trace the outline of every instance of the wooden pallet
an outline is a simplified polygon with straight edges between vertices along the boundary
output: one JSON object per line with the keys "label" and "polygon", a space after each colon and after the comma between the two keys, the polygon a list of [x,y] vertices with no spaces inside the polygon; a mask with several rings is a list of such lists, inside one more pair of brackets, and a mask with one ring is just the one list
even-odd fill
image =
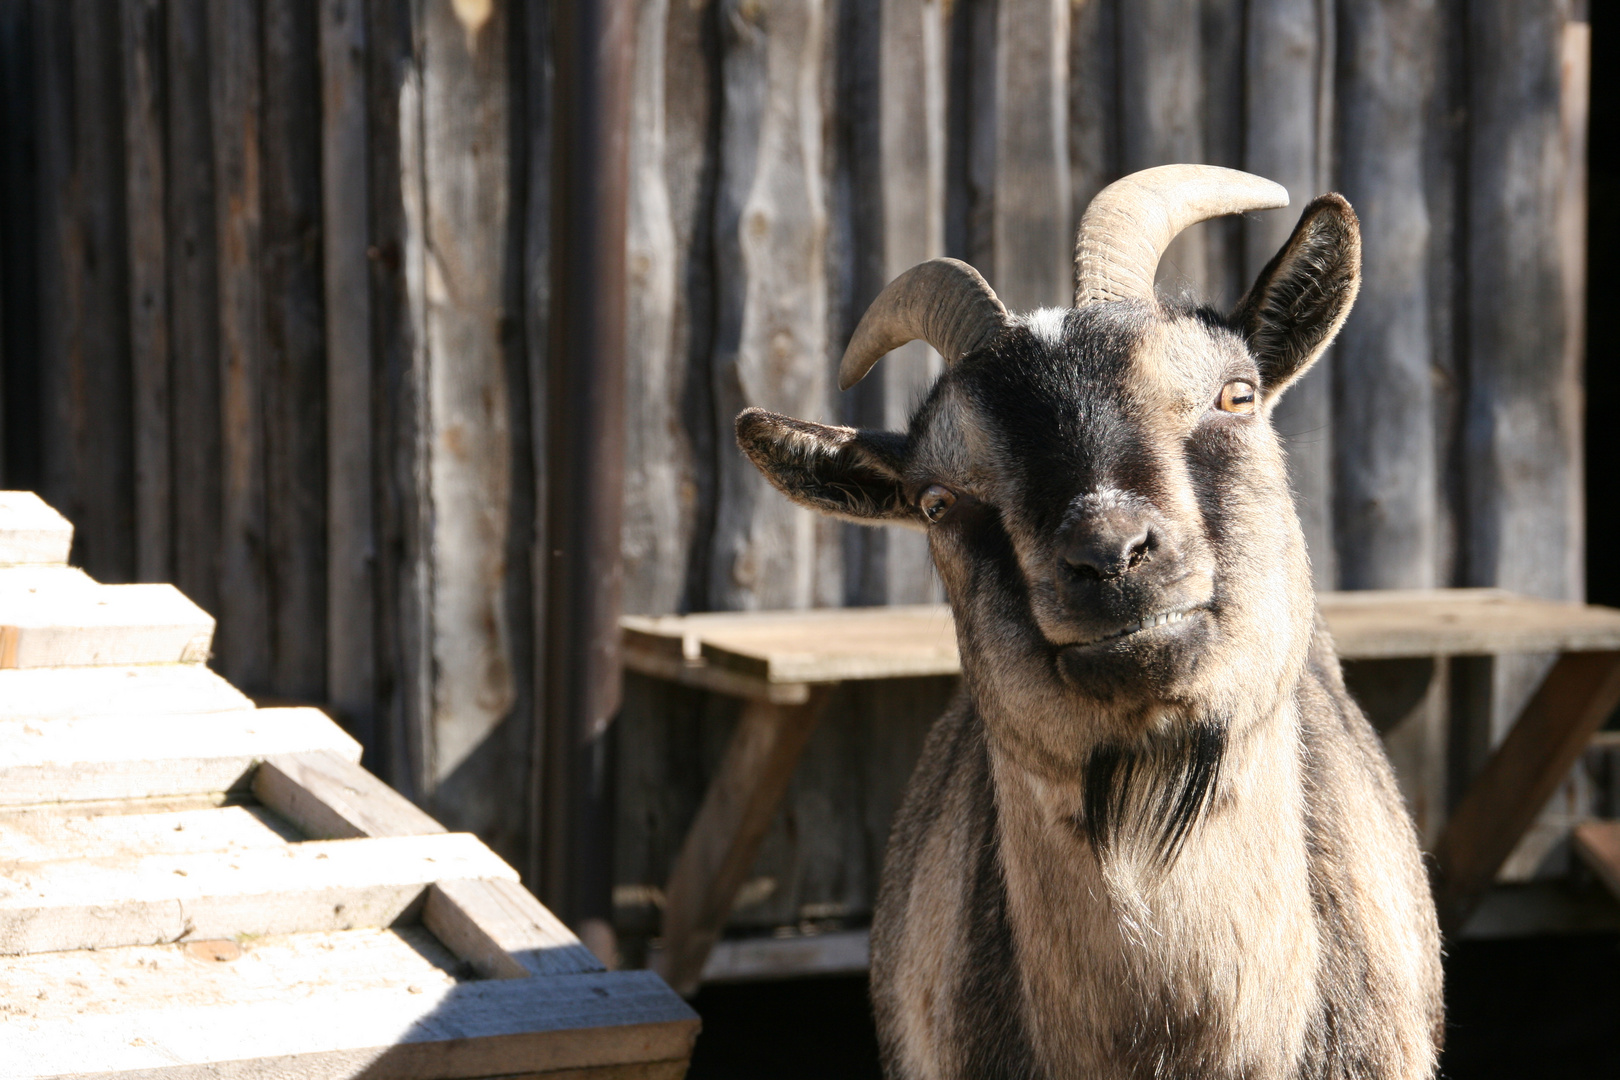
{"label": "wooden pallet", "polygon": [[517,881],[517,873],[473,836],[451,833],[359,766],[360,746],[315,708],[259,709],[204,667],[213,621],[166,586],[103,586],[64,566],[71,531],[37,499],[0,492],[0,644],[0,754],[0,1075],[43,1077],[239,1078],[532,1077],[658,1080],[683,1076],[698,1024],[695,1014],[652,973],[609,971]]}

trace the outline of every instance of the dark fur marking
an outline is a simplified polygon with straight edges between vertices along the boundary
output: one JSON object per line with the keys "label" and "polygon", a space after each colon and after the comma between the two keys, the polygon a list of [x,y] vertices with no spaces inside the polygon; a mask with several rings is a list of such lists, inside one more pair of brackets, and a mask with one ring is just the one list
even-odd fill
{"label": "dark fur marking", "polygon": [[[1150,737],[1141,745],[1104,744],[1092,752],[1085,768],[1083,816],[1080,825],[1088,841],[1100,852],[1108,850],[1128,823],[1156,833],[1154,846],[1157,859],[1164,867],[1174,863],[1189,833],[1211,802],[1226,748],[1226,725],[1207,720],[1196,723],[1180,738]],[[1156,787],[1158,799],[1150,797]]]}

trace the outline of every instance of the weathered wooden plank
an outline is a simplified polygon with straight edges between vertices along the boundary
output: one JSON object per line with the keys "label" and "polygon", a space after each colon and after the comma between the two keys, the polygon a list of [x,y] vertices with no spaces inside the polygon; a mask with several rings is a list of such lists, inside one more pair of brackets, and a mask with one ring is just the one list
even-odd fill
{"label": "weathered wooden plank", "polygon": [[263,375],[266,570],[272,583],[267,622],[261,632],[269,638],[269,690],[299,700],[326,700],[326,689],[326,387],[322,266],[321,81],[317,5],[304,0],[262,0],[263,87],[261,145],[263,177],[262,237]]}
{"label": "weathered wooden plank", "polygon": [[232,938],[244,934],[290,933],[391,925],[418,901],[429,884],[445,878],[516,878],[516,873],[474,837],[465,833],[310,842],[234,851],[225,859],[218,852],[96,856],[10,866],[0,885],[0,954],[103,948],[194,939]]}
{"label": "weathered wooden plank", "polygon": [[0,671],[0,719],[42,720],[83,716],[141,716],[215,713],[251,709],[254,703],[217,674],[198,664],[154,664],[67,669],[41,668]]}
{"label": "weathered wooden plank", "polygon": [[1576,826],[1571,837],[1573,848],[1587,866],[1604,884],[1616,898],[1620,898],[1620,821],[1587,821]]}
{"label": "weathered wooden plank", "polygon": [[34,5],[42,36],[39,61],[43,107],[37,174],[41,193],[41,357],[45,412],[41,428],[44,472],[40,491],[77,524],[75,560],[107,581],[133,581],[133,467],[127,247],[121,62],[117,20],[92,0]]}
{"label": "weathered wooden plank", "polygon": [[[1203,56],[1200,19],[1190,16],[1188,6],[1175,0],[1142,0],[1118,5],[1118,52],[1121,170],[1126,173],[1164,164],[1205,161],[1205,148],[1200,106],[1203,95]],[[1184,231],[1170,246],[1160,263],[1158,281],[1170,292],[1190,291],[1196,298],[1210,295],[1208,225]]]}
{"label": "weathered wooden plank", "polygon": [[627,221],[628,305],[626,331],[627,380],[623,551],[625,611],[663,613],[677,610],[686,591],[686,568],[696,507],[690,447],[682,421],[688,362],[675,333],[677,279],[681,268],[667,172],[666,107],[669,0],[642,0],[638,3],[629,146],[630,196]]}
{"label": "weathered wooden plank", "polygon": [[564,924],[518,882],[495,879],[438,881],[429,891],[422,912],[422,923],[457,956],[470,963],[485,978],[507,979],[557,975],[604,970],[601,963]]}
{"label": "weathered wooden plank", "polygon": [[[559,976],[555,978],[448,983],[430,973],[407,984],[330,989],[309,977],[273,1000],[147,1009],[20,1024],[0,1051],[0,1066],[36,1076],[184,1080],[268,1080],[293,1073],[308,1080],[339,1080],[360,1075],[379,1080],[404,1080],[433,1072],[458,1076],[539,1076],[577,1069],[580,1080],[626,1080],[627,1074],[595,1070],[603,1066],[671,1063],[671,1072],[629,1073],[629,1078],[679,1076],[700,1024],[695,1014],[650,972],[628,971]],[[87,1060],[105,1064],[95,1073],[80,1072]]]}
{"label": "weathered wooden plank", "polygon": [[[432,677],[425,780],[430,789],[452,775],[510,712],[516,697],[506,566],[512,479],[511,419],[502,325],[509,200],[508,20],[504,6],[487,5],[431,5],[422,9],[420,26],[422,206],[413,227],[420,230],[423,283],[421,318],[423,361],[422,493],[432,510],[429,562]],[[504,757],[488,780],[518,796],[498,767],[522,768]]]}
{"label": "weathered wooden plank", "polygon": [[[1244,169],[1245,141],[1249,132],[1247,79],[1252,58],[1244,39],[1256,20],[1268,16],[1227,0],[1201,0],[1196,14],[1201,26],[1201,76],[1203,84],[1202,116],[1204,151],[1202,163]],[[1201,226],[1205,236],[1207,277],[1201,301],[1223,312],[1232,310],[1253,280],[1245,265],[1245,222],[1239,216],[1222,216]]]}
{"label": "weathered wooden plank", "polygon": [[45,722],[35,719],[0,719],[0,805],[153,797],[244,789],[257,763],[278,755],[324,751],[342,760],[358,762],[361,747],[317,709],[293,708],[206,713],[202,715],[57,717]]}
{"label": "weathered wooden plank", "polygon": [[[0,958],[0,993],[14,1007],[0,1023],[0,1032],[10,1037],[20,1025],[88,1016],[113,1016],[161,1008],[204,1008],[225,1003],[246,1005],[284,999],[300,990],[323,985],[335,991],[361,991],[403,986],[448,986],[457,983],[457,959],[420,924],[381,929],[374,928],[276,936],[232,942],[191,942]],[[82,1070],[92,1065],[87,1059],[77,1065]]]}
{"label": "weathered wooden plank", "polygon": [[1442,40],[1437,9],[1431,4],[1387,4],[1363,0],[1339,0],[1339,188],[1358,209],[1362,227],[1363,282],[1354,314],[1341,333],[1333,355],[1336,530],[1340,584],[1347,588],[1427,588],[1438,584],[1438,499],[1441,485],[1428,290],[1431,253],[1425,151]]}
{"label": "weathered wooden plank", "polygon": [[218,665],[232,681],[251,691],[272,688],[272,613],[269,576],[264,397],[268,358],[265,337],[263,173],[263,72],[260,36],[263,0],[244,0],[207,9],[210,52],[209,80],[218,254],[217,300],[219,325],[218,347],[222,475]]}
{"label": "weathered wooden plank", "polygon": [[1069,0],[1000,0],[997,6],[996,102],[998,111],[993,219],[992,224],[994,260],[987,278],[1011,310],[1022,311],[1049,306],[1067,306],[1073,303],[1072,246],[1067,138]]}
{"label": "weathered wooden plank", "polygon": [[781,938],[749,938],[719,942],[711,953],[701,975],[704,984],[770,980],[818,975],[840,975],[863,974],[868,970],[870,959],[869,931],[855,930]]}
{"label": "weathered wooden plank", "polygon": [[193,854],[206,852],[225,859],[245,849],[278,848],[301,838],[293,828],[262,807],[222,806],[178,810],[166,809],[145,813],[98,813],[96,808],[59,806],[10,811],[0,817],[0,839],[4,842],[7,859],[23,865],[80,856]]}
{"label": "weathered wooden plank", "polygon": [[185,437],[172,442],[174,582],[208,612],[220,612],[223,471],[219,301],[219,251],[215,193],[210,71],[212,65],[206,0],[166,0],[166,218],[169,318],[173,354],[171,373],[171,417],[184,417]]}
{"label": "weathered wooden plank", "polygon": [[1435,851],[1438,876],[1436,894],[1443,929],[1453,933],[1462,926],[1475,903],[1589,743],[1591,737],[1620,702],[1620,651],[1565,654],[1556,662],[1506,737],[1458,804]]}
{"label": "weathered wooden plank", "polygon": [[20,491],[2,491],[0,495],[0,566],[19,564],[66,564],[71,546],[74,528],[69,521],[32,492]]}
{"label": "weathered wooden plank", "polygon": [[760,843],[771,824],[806,741],[814,729],[827,696],[821,690],[802,706],[778,706],[756,701],[745,707],[716,776],[710,785],[672,871],[666,894],[660,972],[679,993],[690,994],[696,989],[708,953],[719,936],[736,894],[754,861]]}
{"label": "weathered wooden plank", "polygon": [[[1493,1],[1468,6],[1466,30],[1469,65],[1467,336],[1469,347],[1462,460],[1468,584],[1500,586],[1547,597],[1570,598],[1581,596],[1581,493],[1579,488],[1580,332],[1572,323],[1560,226],[1565,204],[1565,171],[1580,165],[1567,161],[1563,135],[1563,32],[1571,10],[1569,2],[1505,3]],[[1497,663],[1492,688],[1492,731],[1500,733],[1532,689],[1545,660]]]}
{"label": "weathered wooden plank", "polygon": [[446,832],[443,826],[360,766],[355,757],[312,747],[267,757],[253,775],[252,788],[255,798],[294,824],[310,839],[347,839],[361,837],[422,835]]}
{"label": "weathered wooden plank", "polygon": [[[683,617],[626,618],[627,652],[639,670],[699,686],[718,668],[755,682],[790,684],[951,674],[958,670],[954,624],[946,604],[879,608],[828,609],[796,612],[707,613]],[[1373,590],[1320,594],[1319,605],[1340,655],[1348,660],[1612,649],[1620,646],[1620,610],[1544,600],[1487,589],[1458,590]],[[697,656],[708,662],[709,672],[692,664]]]}
{"label": "weathered wooden plank", "polygon": [[135,569],[138,579],[154,583],[173,579],[172,495],[172,450],[168,300],[164,102],[166,88],[164,6],[161,0],[124,0],[120,5],[122,35],[126,213],[128,222],[130,343],[133,390]]}
{"label": "weathered wooden plank", "polygon": [[364,743],[375,747],[375,645],[373,475],[371,284],[367,253],[371,238],[366,81],[368,38],[364,0],[331,0],[320,5],[322,237],[326,333],[326,592],[326,696]]}
{"label": "weathered wooden plank", "polygon": [[170,585],[111,585],[89,588],[0,591],[0,668],[24,668],[155,663],[200,663],[208,657],[215,621]]}
{"label": "weathered wooden plank", "polygon": [[1120,118],[1118,104],[1118,0],[1081,0],[1071,6],[1069,75],[1070,81],[1068,148],[1072,201],[1069,219],[1076,227],[1092,198],[1105,186],[1121,175]]}
{"label": "weathered wooden plank", "polygon": [[[1244,289],[1288,238],[1304,204],[1330,186],[1322,164],[1332,144],[1331,103],[1333,12],[1330,4],[1260,0],[1247,21],[1245,71],[1246,120],[1243,168],[1282,184],[1290,192],[1291,208],[1251,216],[1245,223]],[[1273,412],[1273,423],[1282,435],[1288,456],[1291,483],[1318,590],[1333,589],[1337,584],[1332,475],[1333,358],[1331,354],[1318,360],[1315,368],[1285,394]],[[1357,318],[1368,314],[1358,305]]]}
{"label": "weathered wooden plank", "polygon": [[716,402],[717,500],[708,590],[709,605],[724,608],[806,608],[829,583],[816,581],[817,529],[812,515],[780,498],[742,456],[732,451],[734,417],[749,404],[801,416],[821,416],[828,411],[827,304],[824,243],[828,219],[822,169],[824,6],[820,0],[798,3],[725,0],[720,11],[723,112],[715,222],[718,310],[712,377]]}
{"label": "weathered wooden plank", "polygon": [[[876,189],[880,218],[878,234],[880,280],[873,283],[877,290],[918,262],[944,254],[945,48],[942,5],[928,0],[884,0],[877,24]],[[925,535],[910,529],[888,528],[867,531],[874,559],[866,574],[869,584],[860,598],[863,602],[897,604],[922,603],[943,599],[942,589],[934,573]],[[868,380],[879,396],[876,424],[887,430],[904,430],[912,413],[944,366],[937,353],[925,344],[917,341],[896,350]],[[1021,226],[1006,221],[1009,238]],[[1062,276],[1067,279],[1067,253],[1065,244]]]}

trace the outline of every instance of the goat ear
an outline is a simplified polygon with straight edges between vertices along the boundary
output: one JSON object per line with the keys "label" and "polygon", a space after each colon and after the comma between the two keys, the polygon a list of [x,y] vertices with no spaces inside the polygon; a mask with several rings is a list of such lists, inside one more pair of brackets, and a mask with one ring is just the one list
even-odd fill
{"label": "goat ear", "polygon": [[904,495],[902,476],[906,436],[898,433],[862,431],[813,423],[750,407],[737,417],[736,430],[739,447],[776,488],[796,503],[821,512],[867,524],[894,521],[922,525],[920,514]]}
{"label": "goat ear", "polygon": [[1336,192],[1317,197],[1307,206],[1288,241],[1263,270],[1232,316],[1232,323],[1245,338],[1260,367],[1263,397],[1270,402],[1302,375],[1333,340],[1349,312],[1359,289],[1361,245],[1358,220],[1349,203]]}

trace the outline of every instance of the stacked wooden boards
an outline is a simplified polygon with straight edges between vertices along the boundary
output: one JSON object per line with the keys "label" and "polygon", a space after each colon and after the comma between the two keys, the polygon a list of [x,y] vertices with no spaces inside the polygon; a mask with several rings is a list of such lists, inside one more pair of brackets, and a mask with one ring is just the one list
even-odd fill
{"label": "stacked wooden boards", "polygon": [[315,709],[261,709],[205,667],[213,620],[166,585],[102,586],[65,565],[72,528],[31,495],[0,493],[0,744],[0,1077],[434,1077],[677,1078],[684,1074],[698,1018],[649,972],[610,972],[519,884],[515,872],[470,834],[452,834],[359,766],[360,746]]}

